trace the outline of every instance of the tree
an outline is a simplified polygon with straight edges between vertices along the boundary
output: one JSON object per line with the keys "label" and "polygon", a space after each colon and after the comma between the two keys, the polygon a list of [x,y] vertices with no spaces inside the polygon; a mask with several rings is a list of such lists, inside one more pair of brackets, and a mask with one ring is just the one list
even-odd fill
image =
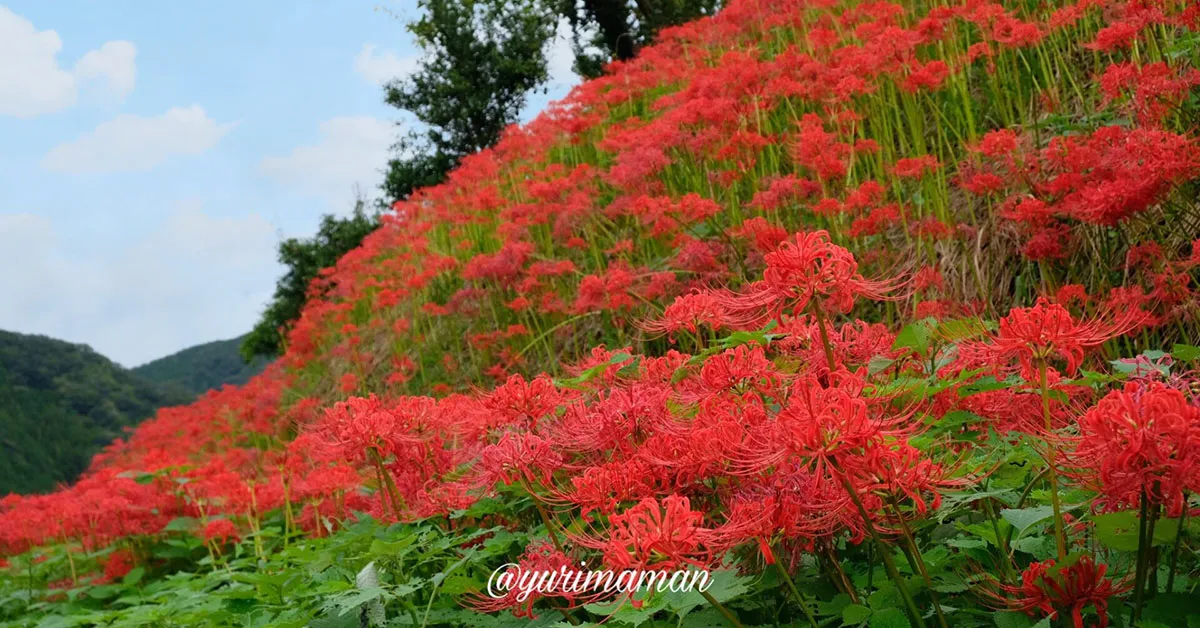
{"label": "tree", "polygon": [[417,188],[439,183],[461,158],[494,144],[508,125],[516,121],[529,93],[548,79],[545,49],[554,32],[558,17],[539,0],[498,1],[494,0],[421,0],[422,17],[407,27],[425,53],[419,71],[408,77],[392,81],[385,87],[386,103],[410,112],[424,125],[423,131],[411,133],[396,146],[399,155],[391,161],[383,189],[391,199],[405,199]]}
{"label": "tree", "polygon": [[516,121],[528,95],[547,81],[547,54],[560,21],[565,20],[573,29],[576,72],[588,78],[600,75],[603,65],[613,59],[628,60],[661,29],[713,13],[719,8],[722,0],[638,0],[631,6],[624,0],[572,0],[421,0],[422,17],[408,26],[425,54],[418,72],[407,78],[394,80],[385,87],[387,103],[413,114],[423,125],[422,131],[409,133],[396,144],[383,187],[388,200],[403,200],[419,188],[438,184],[467,155],[497,143],[504,128]]}
{"label": "tree", "polygon": [[288,268],[285,274],[278,282],[271,301],[253,329],[239,348],[243,358],[248,364],[259,356],[273,357],[281,354],[287,328],[298,318],[307,300],[309,286],[322,269],[333,266],[345,254],[360,245],[364,237],[376,229],[380,225],[378,213],[367,214],[364,201],[359,199],[351,216],[342,218],[332,215],[323,215],[317,234],[309,239],[289,238],[279,245],[278,260]]}
{"label": "tree", "polygon": [[635,56],[639,48],[648,43],[664,28],[684,23],[716,12],[722,4],[721,0],[637,0],[631,3],[626,0],[582,0],[581,6],[577,6],[576,0],[558,0],[557,12],[569,21],[574,35],[575,70],[582,76],[592,78],[599,76],[605,64],[613,60],[629,60]]}

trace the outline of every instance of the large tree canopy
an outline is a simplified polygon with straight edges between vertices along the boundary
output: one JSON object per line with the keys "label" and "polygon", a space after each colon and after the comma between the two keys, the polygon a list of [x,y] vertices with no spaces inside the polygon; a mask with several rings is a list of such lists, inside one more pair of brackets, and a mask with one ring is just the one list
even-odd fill
{"label": "large tree canopy", "polygon": [[398,156],[390,163],[384,191],[393,199],[404,199],[416,188],[437,183],[465,156],[495,143],[506,126],[516,121],[529,93],[548,79],[545,49],[555,31],[557,16],[539,0],[500,1],[459,0],[421,0],[422,17],[407,26],[424,53],[419,71],[387,84],[385,102],[414,115],[424,127],[404,137],[398,145]]}

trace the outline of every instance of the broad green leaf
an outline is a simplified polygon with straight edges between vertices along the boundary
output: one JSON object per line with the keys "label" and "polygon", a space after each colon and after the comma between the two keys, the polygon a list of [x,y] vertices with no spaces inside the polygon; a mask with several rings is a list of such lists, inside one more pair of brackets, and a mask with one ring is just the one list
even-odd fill
{"label": "broad green leaf", "polygon": [[872,628],[910,628],[911,625],[905,612],[895,607],[885,609],[876,611],[871,615],[868,625]]}
{"label": "broad green leaf", "polygon": [[1009,522],[1017,530],[1016,537],[1018,539],[1025,535],[1031,528],[1041,522],[1045,521],[1053,516],[1053,508],[1050,506],[1038,506],[1034,507],[1021,509],[1005,509],[1001,510],[1001,516],[1004,520]]}
{"label": "broad green leaf", "polygon": [[1174,359],[1188,362],[1200,359],[1200,347],[1183,344],[1175,344],[1171,350],[1170,354]]}
{"label": "broad green leaf", "polygon": [[871,608],[857,604],[851,604],[842,609],[842,618],[845,624],[852,625],[860,625],[868,620],[872,613]]}
{"label": "broad green leaf", "polygon": [[1008,611],[995,611],[992,616],[995,624],[997,628],[1031,628],[1035,622],[1025,614],[1020,612]]}
{"label": "broad green leaf", "polygon": [[129,571],[123,578],[122,583],[126,586],[130,586],[138,584],[142,579],[145,573],[144,567],[136,567]]}
{"label": "broad green leaf", "polygon": [[889,368],[895,363],[894,359],[886,358],[882,356],[873,356],[868,363],[868,372],[871,376],[877,374]]}
{"label": "broad green leaf", "polygon": [[893,350],[910,349],[919,356],[923,358],[928,356],[930,346],[929,342],[937,322],[931,318],[927,318],[908,324],[897,335],[893,345]]}
{"label": "broad green leaf", "polygon": [[177,517],[166,524],[163,529],[164,532],[189,532],[198,527],[199,523],[197,519],[189,517]]}
{"label": "broad green leaf", "polygon": [[1093,518],[1096,539],[1100,544],[1110,549],[1121,551],[1137,551],[1139,542],[1139,517],[1135,511],[1123,511],[1121,512],[1109,513],[1097,516]]}

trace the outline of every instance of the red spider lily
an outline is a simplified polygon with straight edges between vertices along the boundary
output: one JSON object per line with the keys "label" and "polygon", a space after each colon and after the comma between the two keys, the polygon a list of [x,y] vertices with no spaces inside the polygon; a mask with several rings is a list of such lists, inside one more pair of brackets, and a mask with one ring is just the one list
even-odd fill
{"label": "red spider lily", "polygon": [[475,468],[478,485],[489,488],[499,482],[510,484],[521,482],[531,485],[539,484],[549,486],[553,483],[552,474],[563,466],[562,457],[554,451],[549,441],[532,434],[516,432],[508,432],[502,437],[499,442],[484,449]]}
{"label": "red spider lily", "polygon": [[790,458],[798,457],[808,459],[819,469],[840,469],[843,473],[852,462],[874,447],[886,446],[889,440],[909,436],[915,428],[909,416],[901,415],[880,418],[861,394],[864,382],[857,377],[843,371],[826,387],[812,376],[800,378],[792,385],[787,405],[779,413],[775,421],[764,424],[752,432],[750,438],[737,456],[737,461],[748,472],[759,472]]}
{"label": "red spider lily", "polygon": [[937,170],[940,166],[936,157],[931,155],[925,155],[919,157],[905,158],[899,159],[895,164],[893,168],[893,172],[897,177],[906,178],[920,178],[927,171],[932,172]]}
{"label": "red spider lily", "polygon": [[1072,424],[1079,411],[1094,399],[1090,387],[1079,385],[1065,385],[1061,382],[1063,378],[1056,370],[1047,369],[1047,388],[1056,394],[1046,401],[1051,415],[1051,431],[1047,433],[1042,412],[1043,400],[1040,393],[1009,389],[986,391],[969,396],[962,400],[962,406],[988,420],[999,434],[1014,432],[1036,435],[1044,439],[1055,439],[1057,431]]}
{"label": "red spider lily", "polygon": [[130,572],[137,564],[135,557],[131,551],[127,549],[118,549],[109,554],[103,562],[103,582],[114,582],[122,578]]}
{"label": "red spider lily", "polygon": [[572,539],[583,546],[602,551],[606,565],[616,570],[633,569],[651,569],[672,570],[685,568],[690,565],[704,567],[713,559],[706,545],[711,536],[711,531],[703,527],[703,513],[691,509],[688,498],[677,495],[670,495],[661,499],[645,498],[624,512],[609,516],[609,529],[604,537],[585,534],[572,535]]}
{"label": "red spider lily", "polygon": [[549,377],[543,375],[527,381],[520,375],[513,375],[502,385],[497,387],[483,397],[481,404],[486,413],[483,423],[490,427],[503,426],[519,426],[531,428],[540,420],[555,413],[556,409],[567,400],[568,396],[559,391]]}
{"label": "red spider lily", "polygon": [[233,541],[237,541],[240,537],[233,522],[228,519],[214,519],[206,524],[202,531],[202,538],[207,542],[214,542],[218,544],[225,544]]}
{"label": "red spider lily", "polygon": [[1200,492],[1200,409],[1181,392],[1158,382],[1130,382],[1121,390],[1111,392],[1079,419],[1080,440],[1073,457],[1081,467],[1084,481],[1100,493],[1099,505],[1106,510],[1137,508],[1145,498],[1152,506],[1163,505],[1169,517],[1179,517],[1185,505],[1185,494]]}
{"label": "red spider lily", "polygon": [[832,243],[826,231],[799,233],[763,258],[767,265],[762,281],[752,284],[747,291],[727,299],[727,304],[740,309],[764,308],[773,317],[777,317],[786,309],[798,315],[815,299],[834,312],[849,312],[858,296],[880,301],[887,298],[887,293],[898,287],[899,282],[894,280],[884,281],[866,280],[858,271],[858,265],[850,251]]}
{"label": "red spider lily", "polygon": [[665,332],[673,337],[677,332],[685,330],[695,334],[699,333],[699,325],[705,325],[715,331],[727,326],[728,316],[723,300],[718,293],[702,291],[678,297],[666,308],[659,319],[641,324],[643,328],[652,332]]}
{"label": "red spider lily", "polygon": [[752,391],[762,393],[772,391],[778,382],[773,366],[767,358],[761,346],[748,347],[743,345],[725,351],[712,357],[705,362],[700,371],[699,380],[708,393],[725,392],[742,393]]}
{"label": "red spider lily", "polygon": [[562,610],[568,610],[599,599],[604,591],[575,591],[583,585],[577,584],[575,575],[584,568],[550,544],[534,542],[528,546],[518,562],[504,572],[504,576],[495,578],[492,584],[498,588],[490,595],[478,594],[470,597],[466,604],[480,613],[492,613],[507,610],[516,618],[537,619],[533,606],[541,600],[551,600],[552,606]]}
{"label": "red spider lily", "polygon": [[842,487],[802,466],[786,466],[760,482],[741,487],[727,499],[726,521],[713,531],[713,546],[721,548],[731,548],[750,541],[756,543],[764,559],[770,564],[776,559],[770,544],[775,538],[783,538],[811,549],[816,538],[833,536],[850,524],[845,520],[849,504]]}
{"label": "red spider lily", "polygon": [[1108,600],[1130,588],[1127,584],[1114,582],[1104,577],[1107,570],[1107,564],[1097,564],[1089,555],[1083,555],[1072,563],[1057,568],[1053,560],[1032,563],[1021,575],[1021,585],[1001,585],[1002,591],[1012,597],[1007,602],[1006,607],[1012,610],[1023,612],[1032,617],[1045,617],[1056,618],[1069,611],[1072,624],[1075,628],[1086,628],[1082,613],[1085,607],[1091,606],[1097,614],[1100,628],[1106,628],[1109,621],[1107,609]]}
{"label": "red spider lily", "polygon": [[1146,126],[1159,125],[1170,112],[1187,98],[1190,90],[1200,83],[1200,71],[1192,69],[1185,72],[1172,69],[1162,62],[1143,65],[1129,63],[1109,65],[1100,79],[1100,86],[1107,100],[1116,100],[1126,93],[1131,93],[1131,107],[1141,125]]}
{"label": "red spider lily", "polygon": [[1045,366],[1053,356],[1065,359],[1067,375],[1074,375],[1083,360],[1086,350],[1097,347],[1112,339],[1138,328],[1145,321],[1137,311],[1124,310],[1107,317],[1077,322],[1062,305],[1053,303],[1040,297],[1035,306],[1028,308],[1015,308],[1000,320],[998,333],[987,343],[965,343],[962,348],[964,355],[977,354],[1001,371],[1014,357],[1019,362],[1021,376],[1032,382],[1038,378],[1039,366]]}

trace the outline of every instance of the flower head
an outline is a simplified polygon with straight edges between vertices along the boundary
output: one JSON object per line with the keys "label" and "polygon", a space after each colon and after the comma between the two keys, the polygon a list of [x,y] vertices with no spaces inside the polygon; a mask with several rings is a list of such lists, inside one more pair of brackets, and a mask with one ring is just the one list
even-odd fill
{"label": "flower head", "polygon": [[1072,376],[1084,360],[1085,350],[1099,346],[1111,339],[1129,332],[1141,324],[1140,316],[1135,312],[1127,310],[1109,317],[1080,322],[1075,321],[1067,309],[1040,297],[1035,306],[1028,308],[1014,308],[999,323],[999,331],[988,345],[968,344],[966,353],[978,353],[1000,367],[1015,356],[1019,363],[1022,376],[1029,380],[1036,379],[1040,365],[1044,366],[1053,356],[1065,359],[1067,373]]}

